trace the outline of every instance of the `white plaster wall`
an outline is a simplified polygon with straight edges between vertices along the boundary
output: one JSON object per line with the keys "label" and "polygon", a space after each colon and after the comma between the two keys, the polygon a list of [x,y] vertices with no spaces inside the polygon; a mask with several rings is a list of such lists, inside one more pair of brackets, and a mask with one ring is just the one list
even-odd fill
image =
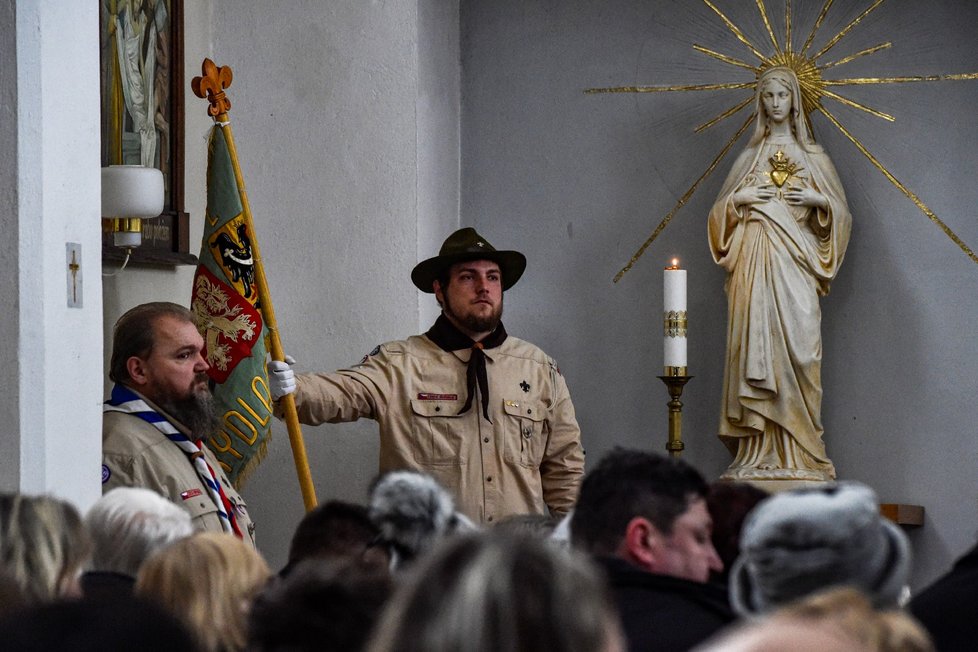
{"label": "white plaster wall", "polygon": [[[18,249],[15,245],[19,236],[18,187],[17,140],[18,136],[16,7],[14,0],[3,0],[0,4],[0,75],[0,152],[5,152],[5,162],[0,168],[0,229],[6,236],[8,246],[0,247],[0,277],[10,279],[17,277],[18,263]],[[19,383],[11,383],[0,399],[0,421],[7,425],[0,436],[0,489],[8,491],[17,489],[20,478],[20,415],[18,406],[20,394]],[[20,294],[16,284],[8,283],[3,298],[7,302],[7,308],[0,317],[0,338],[5,344],[0,350],[0,367],[11,371],[19,369],[18,349],[20,339],[18,314]]]}
{"label": "white plaster wall", "polygon": [[[418,5],[418,96],[417,100],[418,182],[418,246],[416,262],[435,256],[448,234],[459,228],[460,112],[459,0],[419,0]],[[419,331],[427,330],[441,311],[429,294],[417,293],[419,309]]]}
{"label": "white plaster wall", "polygon": [[[689,271],[690,372],[695,376],[683,394],[685,458],[715,478],[731,459],[715,435],[723,365],[726,311],[722,272],[713,264],[706,242],[705,216],[732,161],[724,162],[635,266],[616,286],[611,280],[737,128],[731,124],[694,136],[691,129],[737,101],[712,94],[583,95],[588,87],[716,81],[690,44],[715,44],[723,29],[705,5],[684,0],[551,2],[540,0],[461,1],[462,98],[462,224],[474,224],[498,245],[521,247],[530,260],[525,277],[507,296],[506,328],[543,346],[559,360],[575,400],[590,464],[615,445],[662,449],[666,438],[666,390],[655,376],[661,372],[661,268],[676,254]],[[828,450],[842,478],[862,480],[875,487],[884,501],[923,504],[927,511],[927,525],[910,533],[916,558],[914,585],[924,585],[974,542],[978,525],[978,401],[978,342],[973,335],[978,308],[976,266],[825,121],[815,117],[816,135],[832,156],[846,187],[855,223],[846,263],[823,305],[823,412]],[[978,81],[867,88],[842,91],[899,118],[892,124],[845,109],[834,111],[894,173],[975,249],[978,245],[975,106]],[[838,77],[973,72],[978,64],[978,46],[971,27],[978,18],[976,3],[947,1],[885,4],[837,49],[837,58],[885,40],[894,42],[890,51],[841,68]],[[753,3],[722,3],[753,34],[762,34]],[[810,25],[821,3],[796,3],[796,25]],[[748,52],[727,37],[719,50],[750,60]],[[836,2],[834,9],[852,16],[856,2]],[[825,32],[845,25],[835,18],[826,22]]]}
{"label": "white plaster wall", "polygon": [[[4,305],[14,307],[5,312],[4,334],[14,334],[17,362],[7,368],[17,380],[8,399],[16,403],[19,415],[4,437],[19,436],[20,476],[12,482],[4,478],[5,487],[31,493],[47,492],[68,498],[83,510],[99,497],[101,390],[92,380],[101,375],[101,327],[99,150],[98,31],[78,32],[78,25],[98,25],[97,4],[35,0],[16,3],[16,146],[9,156],[16,150],[17,199],[12,243],[19,242],[15,250],[6,247],[3,256],[8,282],[2,287]],[[81,244],[82,308],[67,308],[66,242]]]}

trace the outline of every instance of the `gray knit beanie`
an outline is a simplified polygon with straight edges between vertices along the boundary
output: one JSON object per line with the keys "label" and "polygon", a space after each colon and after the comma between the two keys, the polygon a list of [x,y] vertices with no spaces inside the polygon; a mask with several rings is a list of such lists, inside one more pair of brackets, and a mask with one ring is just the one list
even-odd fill
{"label": "gray knit beanie", "polygon": [[850,585],[864,592],[876,607],[895,607],[910,573],[910,551],[906,536],[895,524],[880,516],[876,494],[868,487],[856,482],[846,482],[822,488],[794,491],[777,494],[761,502],[747,519],[741,537],[741,553],[730,572],[730,597],[732,606],[741,615],[755,615],[831,586]]}

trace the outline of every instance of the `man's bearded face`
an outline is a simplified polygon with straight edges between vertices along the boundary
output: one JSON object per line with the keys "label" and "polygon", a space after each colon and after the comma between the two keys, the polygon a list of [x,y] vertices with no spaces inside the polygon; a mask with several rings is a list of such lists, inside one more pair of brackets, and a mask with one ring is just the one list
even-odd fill
{"label": "man's bearded face", "polygon": [[497,263],[486,260],[478,260],[453,264],[449,270],[448,283],[443,287],[437,280],[434,286],[436,297],[441,304],[444,314],[455,326],[474,339],[492,332],[500,324],[503,308],[503,297],[501,272]]}

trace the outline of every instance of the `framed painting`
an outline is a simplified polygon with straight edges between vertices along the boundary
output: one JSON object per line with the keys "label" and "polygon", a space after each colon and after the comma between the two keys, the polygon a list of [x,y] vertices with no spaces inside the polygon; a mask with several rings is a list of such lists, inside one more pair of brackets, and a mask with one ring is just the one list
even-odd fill
{"label": "framed painting", "polygon": [[[197,260],[189,251],[189,217],[184,209],[184,159],[183,0],[100,0],[101,88],[101,165],[134,164],[155,167],[163,172],[165,192],[164,209],[160,216],[143,220],[141,246],[132,251],[129,264],[156,265],[196,264]],[[103,233],[102,247],[103,261],[123,261],[125,250],[112,246],[112,234]]]}

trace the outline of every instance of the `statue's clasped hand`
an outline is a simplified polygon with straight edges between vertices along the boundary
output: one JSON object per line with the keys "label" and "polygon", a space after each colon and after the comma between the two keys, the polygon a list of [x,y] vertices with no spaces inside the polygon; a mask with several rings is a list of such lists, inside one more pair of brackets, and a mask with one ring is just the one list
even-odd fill
{"label": "statue's clasped hand", "polygon": [[735,206],[741,206],[747,204],[756,204],[765,203],[775,197],[776,191],[774,185],[765,185],[761,186],[748,186],[734,193],[733,198]]}
{"label": "statue's clasped hand", "polygon": [[824,194],[811,188],[802,188],[790,187],[784,193],[784,199],[789,205],[823,208],[828,208],[828,201]]}

